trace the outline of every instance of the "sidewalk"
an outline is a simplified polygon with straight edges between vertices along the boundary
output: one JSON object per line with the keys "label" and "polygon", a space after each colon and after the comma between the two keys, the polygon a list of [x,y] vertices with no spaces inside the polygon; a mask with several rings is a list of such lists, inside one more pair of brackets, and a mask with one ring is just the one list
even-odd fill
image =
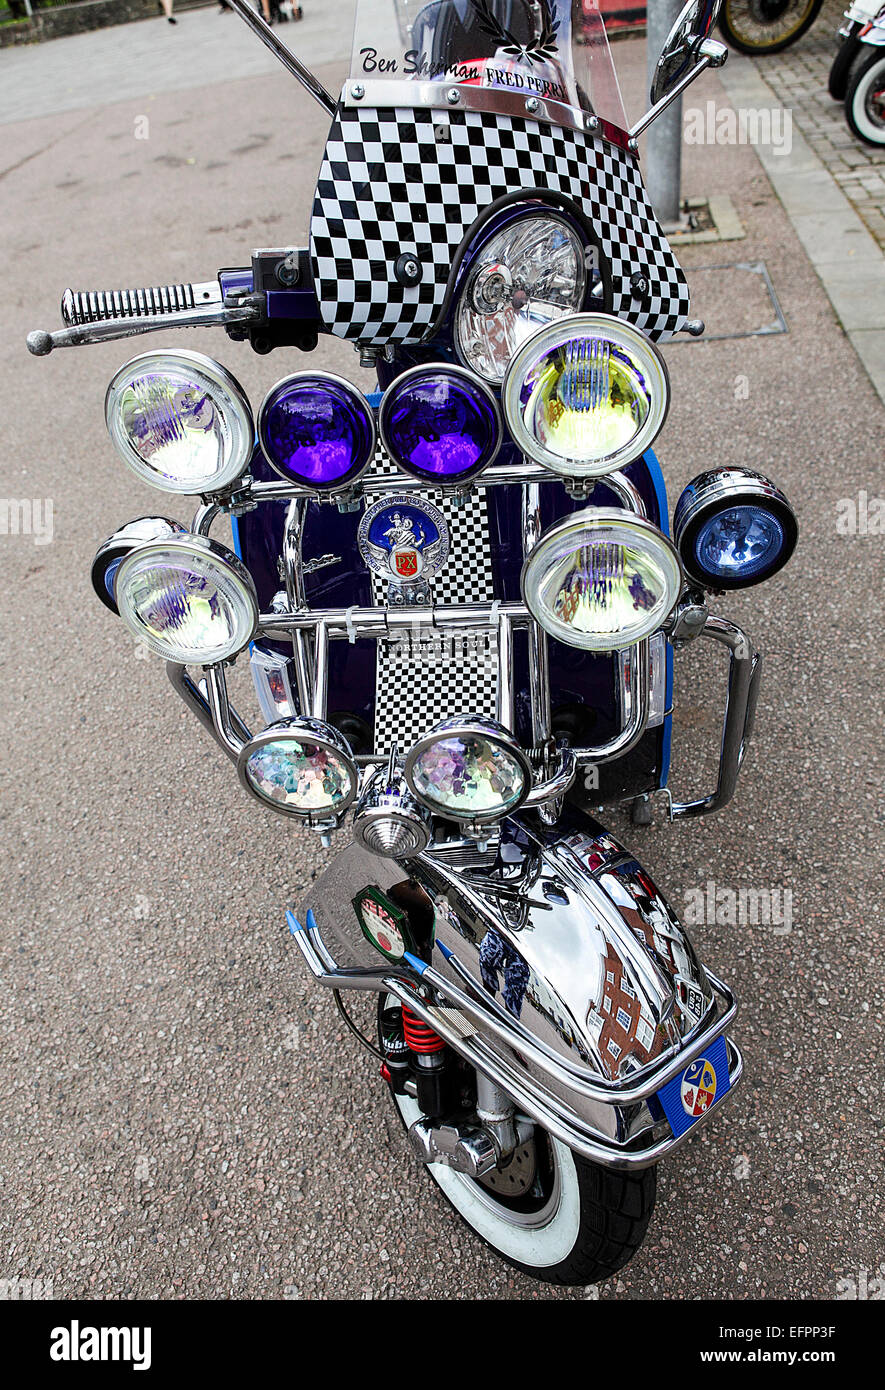
{"label": "sidewalk", "polygon": [[835,48],[834,35],[840,7],[828,4],[815,32],[784,53],[767,59],[749,59],[733,52],[718,76],[735,109],[765,109],[782,105],[792,111],[792,146],[788,154],[761,144],[754,149],[815,271],[846,334],[858,354],[881,399],[885,402],[885,155],[859,143],[849,132],[842,107],[830,99],[825,84]]}
{"label": "sidewalk", "polygon": [[775,57],[755,59],[758,72],[784,107],[792,110],[794,127],[799,130],[814,153],[836,181],[881,247],[885,248],[885,149],[877,150],[857,140],[848,128],[843,104],[832,101],[827,88],[828,75],[837,47],[835,35],[842,21],[846,0],[827,0],[812,30],[795,45]]}

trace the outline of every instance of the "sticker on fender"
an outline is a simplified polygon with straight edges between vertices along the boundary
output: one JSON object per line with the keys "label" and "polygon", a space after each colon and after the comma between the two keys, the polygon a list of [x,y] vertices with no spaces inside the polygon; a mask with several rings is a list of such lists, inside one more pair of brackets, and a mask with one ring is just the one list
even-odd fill
{"label": "sticker on fender", "polygon": [[698,1121],[730,1088],[726,1045],[723,1037],[719,1037],[701,1055],[658,1092],[657,1096],[675,1137],[680,1137]]}

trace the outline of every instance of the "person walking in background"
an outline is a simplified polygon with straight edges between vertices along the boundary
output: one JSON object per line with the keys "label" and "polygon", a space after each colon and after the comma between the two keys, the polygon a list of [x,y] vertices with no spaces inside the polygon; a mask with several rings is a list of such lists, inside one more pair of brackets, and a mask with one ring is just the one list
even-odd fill
{"label": "person walking in background", "polygon": [[175,25],[177,21],[173,15],[173,0],[159,0],[158,8],[166,16],[168,23]]}
{"label": "person walking in background", "polygon": [[[301,6],[293,3],[289,0],[288,8],[289,12],[276,0],[261,0],[262,13],[265,20],[269,25],[281,22],[287,22],[291,19],[299,19],[303,16]],[[232,12],[232,8],[227,0],[219,0],[219,13]]]}

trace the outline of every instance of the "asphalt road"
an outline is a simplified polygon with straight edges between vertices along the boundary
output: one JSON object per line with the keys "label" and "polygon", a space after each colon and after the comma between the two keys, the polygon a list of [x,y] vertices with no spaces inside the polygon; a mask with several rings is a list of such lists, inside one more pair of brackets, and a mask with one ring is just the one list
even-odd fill
{"label": "asphalt road", "polygon": [[[317,843],[247,802],[227,765],[168,689],[161,663],[139,655],[88,587],[94,547],[123,520],[156,509],[189,515],[140,486],[114,458],[101,418],[105,384],[131,351],[121,343],[34,360],[23,349],[28,329],[56,326],[60,290],[199,279],[247,259],[250,247],[304,238],[325,118],[230,15],[187,13],[175,29],[159,20],[0,55],[3,406],[0,489],[5,497],[53,503],[53,542],[2,534],[0,836],[0,1278],[46,1279],[57,1297],[499,1299],[833,1297],[885,1268],[882,1228],[882,536],[837,533],[839,499],[882,495],[883,413],[749,147],[686,148],[685,193],[729,193],[748,232],[743,242],[685,249],[686,268],[765,259],[788,320],[790,333],[668,347],[674,402],[659,448],[672,494],[710,462],[749,463],[771,473],[798,506],[802,543],[789,569],[765,588],[724,604],[767,654],[755,745],[736,802],[710,821],[637,831],[612,818],[679,910],[696,887],[791,891],[792,929],[704,922],[692,930],[702,957],[738,991],[748,1080],[731,1104],[661,1169],[658,1208],[645,1246],[621,1277],[594,1290],[551,1291],[509,1271],[457,1222],[409,1155],[373,1063],[342,1033],[331,999],[304,980],[282,916],[325,861]],[[678,663],[675,792],[707,790],[713,773],[722,672],[691,650]],[[224,339],[194,333],[175,341],[218,353],[256,399],[300,359],[290,351],[265,360]],[[749,280],[706,271],[694,308],[721,332],[747,308]],[[632,112],[641,104],[642,44],[617,46]],[[350,349],[325,341],[314,363],[358,375]],[[341,49],[325,48],[320,74],[329,87],[342,79]],[[329,32],[308,0],[303,51]],[[698,102],[723,95],[713,77],[703,79]]]}

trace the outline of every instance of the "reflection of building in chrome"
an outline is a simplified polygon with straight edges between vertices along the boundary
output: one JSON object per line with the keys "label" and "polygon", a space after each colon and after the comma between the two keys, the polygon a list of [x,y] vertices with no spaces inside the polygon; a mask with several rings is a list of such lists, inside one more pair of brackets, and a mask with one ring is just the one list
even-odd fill
{"label": "reflection of building in chrome", "polygon": [[677,987],[679,1008],[690,1028],[699,1022],[705,1011],[706,1001],[697,983],[699,967],[683,932],[654,886],[636,861],[628,861],[616,870],[600,875],[600,882],[615,902],[622,917],[672,977]]}
{"label": "reflection of building in chrome", "polygon": [[623,961],[612,943],[607,941],[601,995],[588,1019],[588,1028],[595,1039],[603,1063],[611,1078],[615,1079],[621,1074],[624,1062],[631,1056],[641,1067],[653,1059],[663,1048],[664,1040],[656,1029],[655,1021],[647,1014],[625,971]]}
{"label": "reflection of building in chrome", "polygon": [[[698,966],[685,937],[657,890],[635,861],[627,861],[598,873],[598,880],[617,907],[621,917],[675,983],[678,994],[678,1008],[683,1018],[682,1034],[699,1022],[705,1011],[705,998],[697,983]],[[669,1029],[659,1027],[633,986],[618,950],[607,941],[604,974],[600,996],[591,1009],[587,1024],[611,1077],[618,1078],[628,1058],[642,1067],[655,1058],[670,1043]]]}
{"label": "reflection of building in chrome", "polygon": [[592,1060],[582,1040],[573,1020],[564,1012],[562,1002],[556,994],[551,991],[545,982],[532,972],[529,979],[525,997],[549,1024],[568,1046],[574,1050],[582,1060],[588,1063]]}

